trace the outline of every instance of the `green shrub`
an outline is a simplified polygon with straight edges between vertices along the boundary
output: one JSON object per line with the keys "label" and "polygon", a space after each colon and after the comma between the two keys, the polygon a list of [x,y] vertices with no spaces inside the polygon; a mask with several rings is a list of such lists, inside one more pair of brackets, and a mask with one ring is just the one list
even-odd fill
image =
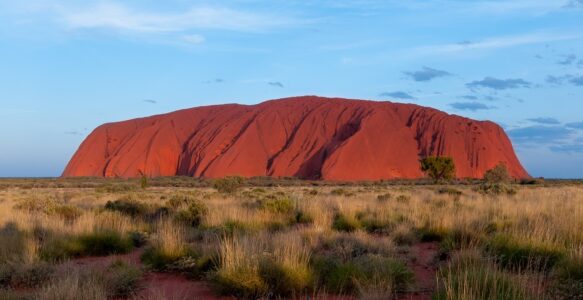
{"label": "green shrub", "polygon": [[285,214],[289,213],[293,211],[295,206],[293,201],[290,199],[286,197],[287,198],[280,198],[271,200],[264,200],[260,202],[260,208],[274,213]]}
{"label": "green shrub", "polygon": [[352,234],[345,234],[338,234],[331,237],[322,237],[319,244],[314,249],[314,253],[338,258],[344,261],[351,260],[358,257],[369,254],[388,255],[393,255],[391,245],[386,243],[387,240],[380,238],[371,239],[364,235]]}
{"label": "green shrub", "polygon": [[493,196],[505,194],[508,195],[515,195],[517,192],[516,188],[511,185],[499,183],[495,183],[491,184],[490,183],[487,183],[480,185],[477,190],[479,192],[483,194],[490,195],[495,195]]}
{"label": "green shrub", "polygon": [[492,184],[502,184],[509,183],[512,181],[512,177],[511,177],[505,164],[500,162],[497,166],[485,172],[484,177],[485,182]]}
{"label": "green shrub", "polygon": [[260,267],[260,274],[266,284],[268,285],[270,293],[278,296],[278,297],[294,295],[298,296],[312,288],[313,280],[313,276],[312,272],[307,265],[289,265],[276,262],[271,259],[262,259]]}
{"label": "green shrub", "polygon": [[232,269],[219,269],[211,278],[216,287],[221,294],[230,295],[234,295],[242,299],[258,299],[268,293],[269,287],[259,272],[257,268],[253,268],[246,266],[242,266]]}
{"label": "green shrub", "polygon": [[487,245],[487,250],[496,256],[497,261],[502,267],[514,270],[534,269],[541,271],[547,271],[551,269],[565,256],[563,251],[551,245],[540,245],[527,241],[520,241],[516,238],[510,236],[506,234],[498,234],[491,239]]}
{"label": "green shrub", "polygon": [[213,181],[213,186],[218,192],[223,193],[233,193],[237,191],[243,184],[244,182],[244,178],[239,176],[231,176],[220,179],[217,179]]}
{"label": "green shrub", "polygon": [[191,202],[186,210],[179,211],[176,217],[178,221],[193,227],[197,227],[201,225],[205,216],[208,212],[208,208],[207,208],[206,204],[199,200],[195,200]]}
{"label": "green shrub", "polygon": [[436,182],[454,179],[456,170],[454,162],[451,157],[440,157],[430,156],[424,158],[420,160],[421,169],[425,174]]}
{"label": "green shrub", "polygon": [[192,253],[187,256],[181,257],[170,264],[166,265],[165,270],[169,272],[179,273],[184,275],[190,278],[197,279],[203,279],[207,273],[217,268],[218,257],[216,255],[208,254],[204,255],[196,254]]}
{"label": "green shrub", "polygon": [[135,294],[139,287],[139,281],[142,275],[142,271],[138,268],[121,261],[116,261],[109,266],[105,275],[106,279],[107,292],[109,297],[127,297]]}
{"label": "green shrub", "polygon": [[143,246],[147,243],[147,239],[148,237],[146,233],[142,232],[134,231],[132,231],[128,233],[129,238],[131,241],[133,245],[133,246],[138,248]]}
{"label": "green shrub", "polygon": [[0,264],[0,288],[14,288],[18,289],[27,288],[33,288],[38,287],[48,281],[53,275],[55,271],[53,266],[43,262],[38,263],[28,264],[16,264],[12,263]]}
{"label": "green shrub", "polygon": [[294,217],[294,222],[298,224],[309,224],[313,223],[314,219],[314,217],[308,213],[302,210],[296,210]]}
{"label": "green shrub", "polygon": [[361,227],[365,229],[368,233],[383,234],[387,234],[391,232],[394,228],[396,224],[387,219],[382,219],[374,214],[368,213],[358,213],[356,217],[357,221],[359,222]]}
{"label": "green shrub", "polygon": [[361,289],[365,289],[371,286],[376,286],[380,285],[391,289],[395,291],[403,291],[413,282],[413,274],[404,264],[393,259],[375,255],[365,255],[357,258],[351,261],[343,261],[333,257],[316,257],[313,261],[314,268],[316,272],[319,284],[323,285],[328,291],[336,293],[358,294]]}
{"label": "green shrub", "polygon": [[78,219],[82,214],[83,213],[81,209],[77,207],[69,205],[59,205],[54,208],[54,213],[61,217],[63,219],[68,222],[72,222]]}
{"label": "green shrub", "polygon": [[186,207],[193,203],[199,201],[195,198],[189,195],[183,194],[175,194],[177,195],[172,195],[166,202],[166,206],[167,206],[173,209],[178,209],[182,207]]}
{"label": "green shrub", "polygon": [[332,225],[332,229],[339,231],[351,232],[361,228],[361,224],[360,223],[355,217],[346,215],[342,213],[336,213],[334,216]]}
{"label": "green shrub", "polygon": [[100,256],[125,253],[129,252],[133,247],[132,239],[114,231],[100,231],[92,233],[78,236],[55,238],[43,244],[40,250],[40,256],[45,260],[56,261],[72,257],[91,256]]}
{"label": "green shrub", "polygon": [[119,232],[113,231],[99,231],[94,233],[79,236],[79,241],[83,247],[83,255],[94,255],[98,256],[114,254],[127,253],[133,248],[133,244],[129,237],[124,237]]}
{"label": "green shrub", "polygon": [[463,257],[452,262],[438,273],[439,282],[441,282],[438,291],[434,294],[433,299],[440,300],[457,300],[474,299],[478,300],[501,299],[515,299],[520,300],[535,299],[530,294],[527,287],[521,286],[510,274],[498,269],[496,266],[480,257]]}
{"label": "green shrub", "polygon": [[105,210],[115,211],[119,212],[123,214],[128,215],[133,217],[146,215],[149,210],[147,205],[131,198],[132,197],[125,197],[118,200],[112,201],[108,201],[105,206]]}
{"label": "green shrub", "polygon": [[331,190],[331,194],[337,196],[342,196],[349,197],[354,195],[354,193],[345,189],[341,188],[338,188]]}
{"label": "green shrub", "polygon": [[18,201],[14,208],[18,210],[22,210],[33,213],[39,213],[52,214],[55,208],[58,204],[53,197],[47,197],[33,196],[31,197],[25,198]]}
{"label": "green shrub", "polygon": [[169,267],[177,262],[181,259],[186,256],[182,254],[178,255],[170,255],[166,253],[155,247],[147,247],[141,256],[141,261],[149,267],[156,271],[166,271]]}
{"label": "green shrub", "polygon": [[574,251],[568,255],[562,260],[558,263],[557,268],[557,273],[560,278],[566,280],[572,279],[573,280],[577,280],[583,282],[583,253],[580,249],[578,254]]}

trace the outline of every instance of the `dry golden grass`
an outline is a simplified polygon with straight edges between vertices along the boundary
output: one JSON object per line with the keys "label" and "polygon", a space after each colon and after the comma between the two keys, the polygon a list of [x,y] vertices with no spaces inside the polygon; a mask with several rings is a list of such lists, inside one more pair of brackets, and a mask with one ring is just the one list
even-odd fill
{"label": "dry golden grass", "polygon": [[[408,246],[421,241],[439,241],[441,249],[454,258],[440,263],[440,271],[436,276],[440,299],[486,299],[491,296],[484,291],[492,284],[504,284],[501,293],[511,298],[528,299],[534,290],[544,298],[546,287],[542,280],[554,281],[560,273],[575,274],[568,266],[583,266],[583,187],[574,185],[551,187],[520,187],[516,195],[489,196],[475,191],[473,186],[454,186],[464,194],[457,196],[437,193],[437,187],[407,186],[293,187],[245,188],[235,194],[220,194],[210,188],[155,188],[114,192],[97,192],[92,188],[55,188],[23,189],[11,187],[0,190],[0,264],[13,263],[32,264],[43,260],[42,251],[46,244],[66,238],[105,232],[116,232],[124,236],[137,232],[148,235],[148,245],[166,257],[177,258],[188,256],[199,265],[205,256],[205,270],[197,270],[218,281],[226,293],[251,297],[277,291],[287,296],[297,293],[315,293],[326,289],[319,280],[322,270],[315,270],[314,259],[330,256],[345,264],[359,256],[375,256],[408,262]],[[202,200],[208,209],[199,227],[193,228],[176,221],[174,214],[186,207],[171,208],[169,214],[158,217],[129,215],[104,209],[105,203],[130,195],[141,203],[163,208],[171,196],[177,193]],[[356,296],[369,299],[384,299],[400,292],[383,280],[364,282],[355,281]],[[76,294],[80,284],[75,278],[66,277],[43,287],[49,300]],[[265,200],[283,199],[294,206],[290,212],[266,209],[262,206]],[[343,232],[334,222],[339,214],[357,224],[353,232]],[[293,290],[283,289],[282,284],[299,283]],[[541,267],[529,262],[538,260],[549,265]],[[288,283],[273,279],[287,277]],[[94,300],[101,295],[96,287]],[[354,271],[345,265],[347,275]],[[298,215],[306,219],[300,223]],[[500,259],[517,253],[515,257]]]}

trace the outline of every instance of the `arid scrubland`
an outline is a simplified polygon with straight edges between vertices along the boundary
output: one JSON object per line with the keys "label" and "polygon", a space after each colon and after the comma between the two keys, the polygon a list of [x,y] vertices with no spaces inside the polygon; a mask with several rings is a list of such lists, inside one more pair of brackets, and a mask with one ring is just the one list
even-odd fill
{"label": "arid scrubland", "polygon": [[[179,187],[150,187],[142,190],[136,183],[115,182],[84,188],[74,187],[60,188],[4,186],[0,191],[0,299],[74,299],[143,298],[144,276],[153,272],[167,272],[210,283],[213,293],[247,299],[294,298],[343,296],[365,299],[408,299],[413,296],[437,299],[583,299],[583,186],[517,186],[493,191],[476,185],[428,186],[374,184],[342,186],[282,186],[260,187],[243,185],[189,188]],[[71,260],[124,254],[139,253],[141,264],[132,264],[121,259],[95,268],[70,266]]]}

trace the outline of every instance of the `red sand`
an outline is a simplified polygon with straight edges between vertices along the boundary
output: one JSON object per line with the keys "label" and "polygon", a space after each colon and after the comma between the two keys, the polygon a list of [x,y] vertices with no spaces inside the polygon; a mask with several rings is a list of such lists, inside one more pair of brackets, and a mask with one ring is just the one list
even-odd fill
{"label": "red sand", "polygon": [[64,171],[63,176],[136,177],[143,173],[148,176],[173,176],[178,175],[216,178],[230,175],[253,176],[292,176],[308,179],[343,180],[369,180],[423,177],[418,161],[420,157],[431,155],[454,157],[458,178],[481,178],[485,171],[502,162],[506,164],[512,176],[521,178],[529,176],[518,160],[507,136],[501,127],[490,121],[477,121],[416,105],[307,96],[269,101],[252,106],[232,104],[192,108],[161,115],[102,125],[96,129],[82,144]]}
{"label": "red sand", "polygon": [[416,285],[415,291],[401,294],[396,298],[399,300],[430,300],[436,288],[436,277],[437,267],[434,261],[439,248],[438,243],[432,242],[424,242],[412,246],[412,253],[415,258],[415,262],[411,262],[407,265],[414,273]]}

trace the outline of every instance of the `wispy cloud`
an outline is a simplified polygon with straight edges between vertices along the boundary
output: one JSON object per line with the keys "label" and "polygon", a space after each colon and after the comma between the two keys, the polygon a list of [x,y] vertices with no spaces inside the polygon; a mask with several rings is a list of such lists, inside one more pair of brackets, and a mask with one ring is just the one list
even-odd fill
{"label": "wispy cloud", "polygon": [[282,88],[285,86],[280,82],[276,81],[272,81],[274,82],[268,82],[267,84],[271,86]]}
{"label": "wispy cloud", "polygon": [[499,79],[491,77],[485,77],[483,80],[475,81],[466,84],[467,87],[471,89],[480,88],[488,88],[496,90],[501,90],[523,88],[531,88],[531,83],[526,81],[523,79]]}
{"label": "wispy cloud", "polygon": [[575,63],[577,59],[577,56],[574,54],[566,54],[568,55],[563,55],[561,60],[557,62],[557,64],[562,65],[571,65]]}
{"label": "wispy cloud", "polygon": [[411,100],[415,99],[415,97],[406,92],[402,91],[397,91],[393,92],[384,92],[378,95],[381,97],[386,98],[392,98],[406,100]]}
{"label": "wispy cloud", "polygon": [[562,126],[547,126],[535,125],[537,126],[532,126],[514,129],[508,131],[508,133],[513,140],[520,143],[525,144],[550,144],[562,141],[570,138],[574,132],[573,130]]}
{"label": "wispy cloud", "polygon": [[556,125],[561,123],[561,122],[554,118],[548,117],[540,117],[538,118],[533,118],[527,119],[528,121],[540,124],[552,125]]}
{"label": "wispy cloud", "polygon": [[570,79],[569,82],[573,84],[574,85],[579,86],[583,86],[583,75],[581,76],[575,77]]}
{"label": "wispy cloud", "polygon": [[182,37],[182,40],[188,43],[193,44],[200,44],[205,42],[205,37],[199,34],[191,34],[187,35],[183,35]]}
{"label": "wispy cloud", "polygon": [[428,67],[424,66],[422,70],[410,72],[409,71],[405,72],[403,72],[404,74],[410,77],[414,80],[420,82],[425,81],[429,81],[435,78],[449,76],[453,75],[452,74],[446,71],[435,69]]}
{"label": "wispy cloud", "polygon": [[109,29],[134,32],[183,32],[196,29],[214,29],[238,31],[261,31],[297,23],[297,21],[284,16],[279,16],[250,12],[223,7],[203,6],[194,6],[185,11],[171,13],[151,12],[138,10],[117,2],[105,2],[80,8],[73,8],[58,6],[56,10],[58,21],[68,28],[73,29]]}
{"label": "wispy cloud", "polygon": [[583,34],[574,34],[542,33],[529,33],[529,34],[506,36],[493,37],[474,42],[458,43],[432,45],[419,47],[412,49],[413,54],[429,54],[433,55],[438,54],[453,54],[467,51],[478,50],[499,49],[525,45],[538,44],[559,41],[580,39],[583,38]]}
{"label": "wispy cloud", "polygon": [[486,110],[494,108],[489,106],[488,106],[482,103],[476,102],[458,102],[454,103],[451,103],[450,106],[455,109],[458,110],[471,111]]}
{"label": "wispy cloud", "polygon": [[571,122],[573,123],[568,123],[564,125],[567,127],[577,129],[582,129],[583,131],[583,122]]}

